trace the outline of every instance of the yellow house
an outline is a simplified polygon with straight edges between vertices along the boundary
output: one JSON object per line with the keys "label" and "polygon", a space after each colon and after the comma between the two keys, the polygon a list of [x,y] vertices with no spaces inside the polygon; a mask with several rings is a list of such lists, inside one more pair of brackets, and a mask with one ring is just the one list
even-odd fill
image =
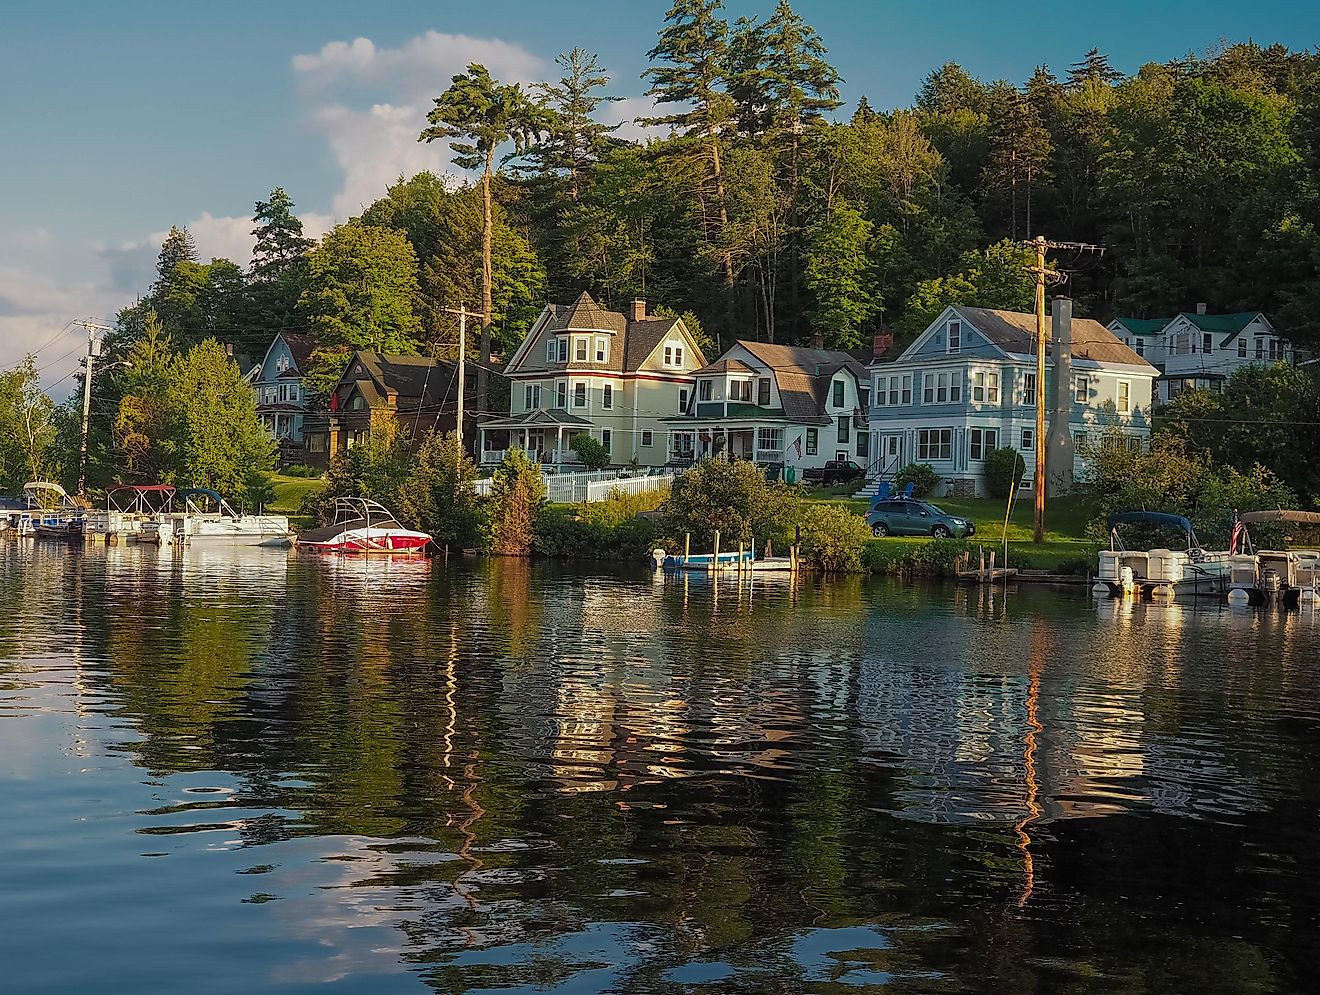
{"label": "yellow house", "polygon": [[580,461],[570,448],[573,439],[584,433],[600,441],[616,466],[636,461],[643,466],[660,467],[672,460],[666,421],[685,411],[694,385],[692,372],[706,365],[706,359],[680,318],[647,317],[645,300],[634,300],[627,315],[603,308],[585,292],[572,305],[547,305],[504,370],[511,386],[510,415],[480,425],[481,462],[499,462],[508,446],[523,448],[536,462],[566,466]]}

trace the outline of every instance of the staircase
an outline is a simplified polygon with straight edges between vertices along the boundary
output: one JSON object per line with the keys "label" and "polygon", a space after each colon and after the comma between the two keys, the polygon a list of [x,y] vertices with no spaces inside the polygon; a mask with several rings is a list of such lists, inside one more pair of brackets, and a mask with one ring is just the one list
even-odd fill
{"label": "staircase", "polygon": [[864,485],[852,496],[856,499],[873,500],[877,495],[882,484],[887,481],[892,482],[892,477],[898,470],[898,458],[894,457],[886,464],[883,455],[868,466]]}

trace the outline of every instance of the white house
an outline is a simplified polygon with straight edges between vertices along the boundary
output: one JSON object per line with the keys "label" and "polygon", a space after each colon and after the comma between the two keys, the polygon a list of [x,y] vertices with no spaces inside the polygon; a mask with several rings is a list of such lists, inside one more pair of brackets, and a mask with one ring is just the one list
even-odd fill
{"label": "white house", "polygon": [[[928,463],[945,478],[945,492],[985,494],[984,461],[995,448],[1012,447],[1022,452],[1032,478],[1036,444],[1036,318],[1031,314],[957,306],[946,308],[901,355],[873,361],[870,418],[873,478],[890,477],[906,463]],[[1105,327],[1090,319],[1071,319],[1071,301],[1056,298],[1054,326],[1047,347],[1046,395],[1050,453],[1059,453],[1067,480],[1082,466],[1075,452],[1083,445],[1117,429],[1132,447],[1145,445],[1149,436],[1152,387],[1158,371]]]}
{"label": "white house", "polygon": [[713,364],[695,371],[696,390],[682,417],[669,420],[669,448],[675,459],[684,461],[723,454],[796,471],[823,465],[827,460],[854,460],[866,467],[870,459],[870,438],[867,428],[869,376],[865,365],[848,352],[739,340]]}
{"label": "white house", "polygon": [[634,300],[627,315],[601,307],[585,292],[571,305],[547,305],[503,371],[511,382],[510,415],[485,422],[480,426],[482,462],[499,462],[508,446],[521,447],[540,463],[567,464],[578,462],[571,448],[572,439],[584,433],[601,442],[614,464],[666,465],[672,456],[666,445],[666,420],[686,408],[693,385],[692,372],[706,364],[705,357],[680,318],[649,317],[644,300]]}
{"label": "white house", "polygon": [[1129,342],[1161,371],[1155,403],[1166,403],[1184,390],[1207,389],[1218,391],[1237,370],[1250,364],[1294,361],[1294,351],[1290,342],[1278,332],[1262,312],[1251,311],[1228,314],[1208,314],[1203,303],[1193,312],[1183,312],[1169,319],[1136,319],[1121,317],[1113,319],[1108,326],[1119,338]]}

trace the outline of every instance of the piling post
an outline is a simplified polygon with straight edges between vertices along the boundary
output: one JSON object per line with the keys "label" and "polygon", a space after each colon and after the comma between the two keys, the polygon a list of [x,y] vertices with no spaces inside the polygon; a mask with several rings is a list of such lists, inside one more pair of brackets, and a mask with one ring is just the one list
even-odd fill
{"label": "piling post", "polygon": [[711,563],[711,571],[714,572],[718,569],[720,545],[720,531],[715,529],[713,540],[713,553]]}
{"label": "piling post", "polygon": [[686,566],[688,564],[690,556],[690,538],[691,540],[690,532],[685,533],[683,561]]}

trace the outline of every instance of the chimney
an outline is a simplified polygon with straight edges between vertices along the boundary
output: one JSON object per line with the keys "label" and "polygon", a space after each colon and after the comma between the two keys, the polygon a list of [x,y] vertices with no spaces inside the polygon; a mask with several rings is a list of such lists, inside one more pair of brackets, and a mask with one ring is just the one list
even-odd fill
{"label": "chimney", "polygon": [[878,332],[873,337],[873,359],[880,359],[893,347],[893,336],[892,332]]}
{"label": "chimney", "polygon": [[1196,305],[1196,313],[1199,315],[1203,315],[1207,314],[1207,304],[1204,302],[1198,302]]}
{"label": "chimney", "polygon": [[815,349],[820,350],[824,348],[824,341],[822,333],[814,333],[812,341],[812,347]]}
{"label": "chimney", "polygon": [[1046,441],[1046,482],[1049,493],[1064,493],[1072,487],[1075,452],[1075,446],[1070,425],[1072,398],[1072,300],[1066,297],[1055,297],[1051,305],[1052,327],[1051,355],[1046,364],[1053,367],[1053,382],[1047,396],[1049,420]]}
{"label": "chimney", "polygon": [[631,322],[638,322],[646,319],[646,301],[641,298],[636,298],[631,302],[630,317]]}

